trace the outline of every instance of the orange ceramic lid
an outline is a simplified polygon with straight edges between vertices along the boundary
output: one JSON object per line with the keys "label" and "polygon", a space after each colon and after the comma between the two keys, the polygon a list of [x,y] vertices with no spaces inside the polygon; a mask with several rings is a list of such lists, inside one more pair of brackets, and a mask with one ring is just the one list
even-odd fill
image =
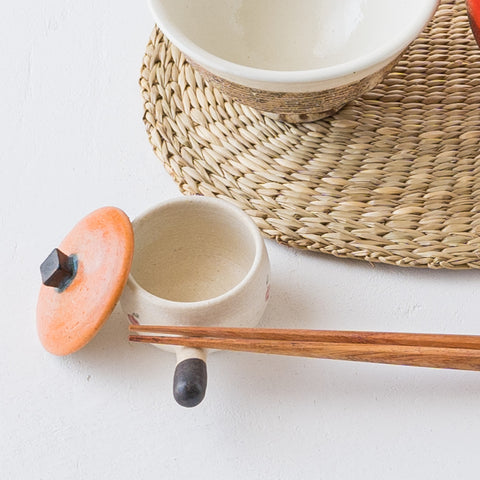
{"label": "orange ceramic lid", "polygon": [[[80,221],[59,246],[60,254],[56,249],[42,265],[42,275],[44,282],[40,290],[37,306],[37,326],[39,337],[46,350],[57,355],[67,355],[80,349],[94,337],[112,311],[122,292],[128,277],[133,255],[133,232],[131,224],[126,214],[117,208],[105,207],[95,211]],[[64,274],[62,266],[55,271],[55,262],[69,266],[72,271],[67,278],[59,278]],[[45,286],[50,282],[57,286]]]}

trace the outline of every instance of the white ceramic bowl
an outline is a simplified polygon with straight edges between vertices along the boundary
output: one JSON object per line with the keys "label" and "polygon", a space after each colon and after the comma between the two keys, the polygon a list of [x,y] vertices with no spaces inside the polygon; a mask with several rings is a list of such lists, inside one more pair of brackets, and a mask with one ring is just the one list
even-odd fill
{"label": "white ceramic bowl", "polygon": [[148,0],[158,26],[173,44],[182,51],[191,63],[223,92],[239,101],[272,113],[296,113],[291,110],[295,105],[306,114],[316,112],[332,113],[342,104],[376,85],[393,66],[406,47],[415,39],[435,12],[439,0]]}

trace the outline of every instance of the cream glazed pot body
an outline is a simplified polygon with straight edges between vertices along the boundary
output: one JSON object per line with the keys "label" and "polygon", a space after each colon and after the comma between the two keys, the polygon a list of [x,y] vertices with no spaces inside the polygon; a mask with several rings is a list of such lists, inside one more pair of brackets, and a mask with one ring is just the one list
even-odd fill
{"label": "cream glazed pot body", "polygon": [[[131,323],[145,325],[231,326],[246,327],[256,326],[261,318],[269,298],[270,284],[270,266],[263,238],[255,224],[242,210],[223,200],[198,196],[191,196],[169,200],[149,210],[134,220],[135,247],[131,272],[121,298],[121,304]],[[158,346],[163,349],[176,353],[178,364],[187,359],[195,358],[205,361],[207,353],[202,349],[168,346]]]}

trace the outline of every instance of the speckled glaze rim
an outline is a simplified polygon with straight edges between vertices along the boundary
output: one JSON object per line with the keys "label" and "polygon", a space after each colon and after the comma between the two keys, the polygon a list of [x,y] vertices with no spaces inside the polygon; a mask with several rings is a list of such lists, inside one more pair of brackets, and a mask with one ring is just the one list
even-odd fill
{"label": "speckled glaze rim", "polygon": [[229,216],[231,221],[241,225],[241,233],[245,241],[250,241],[254,246],[254,256],[247,272],[234,286],[220,295],[203,300],[189,301],[178,301],[170,300],[155,295],[146,290],[137,280],[134,274],[130,271],[127,282],[131,290],[136,292],[147,301],[159,307],[176,309],[183,312],[206,308],[210,308],[214,305],[224,302],[228,299],[243,292],[251,280],[258,272],[266,254],[262,236],[249,216],[229,202],[216,200],[212,198],[200,196],[193,196],[189,197],[182,197],[166,200],[150,208],[137,217],[132,223],[134,233],[138,239],[138,230],[148,229],[153,217],[161,217],[168,212],[174,212],[187,207],[212,214],[218,215],[222,213]]}
{"label": "speckled glaze rim", "polygon": [[155,27],[145,54],[140,81],[145,111],[144,119],[150,141],[155,151],[184,194],[199,194],[224,198],[246,211],[266,236],[293,247],[345,257],[402,266],[457,269],[480,268],[480,50],[473,39],[463,0],[442,0],[434,18],[382,83],[335,114],[319,121],[297,125],[276,121],[222,95],[205,80],[166,39]]}
{"label": "speckled glaze rim", "polygon": [[431,17],[437,6],[439,0],[427,0],[418,4],[412,16],[411,22],[393,36],[389,42],[381,42],[374,51],[368,52],[361,56],[344,63],[324,68],[299,71],[291,71],[267,70],[245,66],[217,57],[195,44],[169,17],[168,12],[163,3],[155,0],[148,0],[150,10],[157,24],[161,30],[182,52],[196,63],[213,72],[229,75],[233,73],[237,76],[254,81],[278,83],[290,82],[303,83],[323,81],[337,78],[348,75],[354,72],[371,68],[374,64],[380,64],[397,55],[413,41]]}

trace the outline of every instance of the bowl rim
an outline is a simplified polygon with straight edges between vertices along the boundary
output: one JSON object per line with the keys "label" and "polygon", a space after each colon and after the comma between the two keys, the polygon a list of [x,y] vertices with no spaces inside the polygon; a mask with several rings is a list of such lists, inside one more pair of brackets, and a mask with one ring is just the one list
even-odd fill
{"label": "bowl rim", "polygon": [[376,65],[385,63],[396,55],[400,54],[422,31],[433,16],[441,0],[425,0],[415,8],[416,17],[407,30],[400,30],[393,40],[360,57],[340,64],[322,68],[296,71],[270,70],[257,68],[235,63],[212,54],[191,41],[179,28],[168,20],[168,14],[159,0],[147,0],[150,10],[159,28],[174,45],[190,59],[202,67],[216,74],[236,77],[251,81],[274,83],[305,83],[325,81],[350,75],[370,69]]}

